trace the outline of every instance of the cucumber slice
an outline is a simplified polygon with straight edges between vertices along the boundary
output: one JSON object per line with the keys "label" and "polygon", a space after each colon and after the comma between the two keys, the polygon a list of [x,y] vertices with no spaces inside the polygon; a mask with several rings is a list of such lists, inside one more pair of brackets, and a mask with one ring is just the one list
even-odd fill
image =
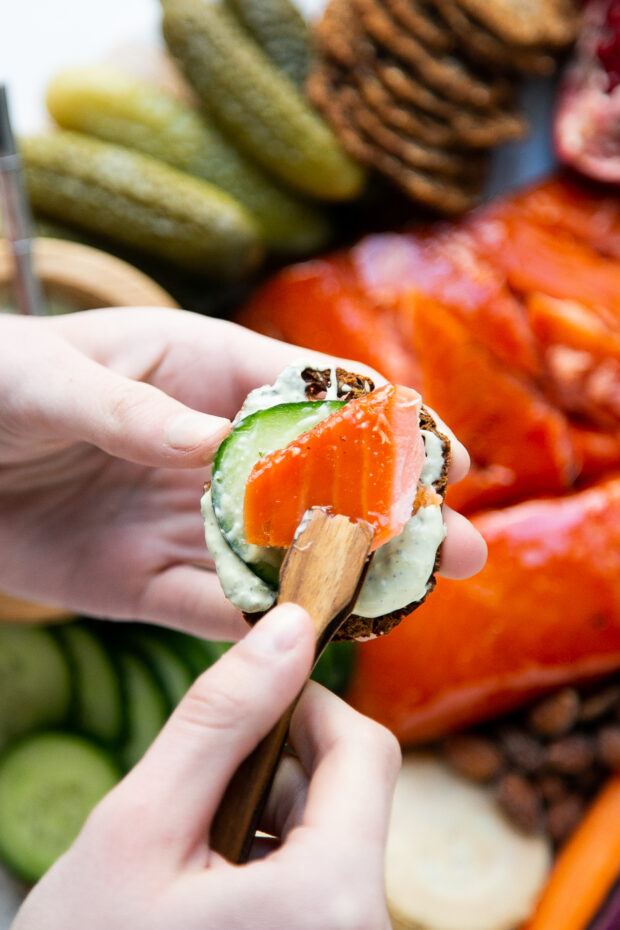
{"label": "cucumber slice", "polygon": [[217,648],[223,644],[209,642],[194,636],[169,629],[157,628],[157,632],[161,637],[175,652],[188,668],[194,679],[212,665],[220,657]]}
{"label": "cucumber slice", "polygon": [[169,711],[168,701],[158,681],[140,655],[128,649],[120,648],[117,654],[122,677],[125,700],[126,728],[126,736],[121,749],[121,759],[127,770],[137,763],[158,734],[167,719]]}
{"label": "cucumber slice", "polygon": [[352,675],[355,657],[355,643],[346,641],[328,645],[316,664],[311,677],[316,681],[336,694],[341,695],[345,692]]}
{"label": "cucumber slice", "polygon": [[284,447],[344,405],[341,401],[307,401],[309,402],[282,404],[261,410],[242,419],[220,446],[213,465],[211,489],[215,516],[226,540],[236,554],[266,583],[277,589],[279,570],[283,554],[282,550],[249,545],[245,540],[243,511],[246,485],[252,468],[263,456]]}
{"label": "cucumber slice", "polygon": [[98,746],[77,735],[58,732],[45,732],[28,736],[9,750],[0,760],[0,855],[10,869],[27,882],[35,882],[73,842],[92,808],[119,781],[121,774],[116,762]]}
{"label": "cucumber slice", "polygon": [[33,729],[56,725],[62,722],[68,714],[71,698],[71,677],[68,662],[62,650],[50,632],[42,628],[13,626],[0,626],[0,748],[12,738]]}
{"label": "cucumber slice", "polygon": [[121,686],[117,672],[108,650],[97,636],[83,624],[74,624],[59,628],[57,633],[68,656],[73,676],[75,693],[74,700],[73,722],[77,729],[106,743],[111,743],[120,739],[123,726],[123,710]]}
{"label": "cucumber slice", "polygon": [[152,673],[159,681],[167,697],[170,711],[174,708],[184,696],[194,681],[194,676],[186,664],[168,643],[158,636],[158,632],[154,628],[146,627],[132,627],[129,633],[129,641],[136,649],[149,666]]}
{"label": "cucumber slice", "polygon": [[196,677],[217,662],[222,655],[229,650],[234,643],[217,641],[207,641],[183,634],[178,634],[183,641],[176,644],[178,654],[186,661]]}

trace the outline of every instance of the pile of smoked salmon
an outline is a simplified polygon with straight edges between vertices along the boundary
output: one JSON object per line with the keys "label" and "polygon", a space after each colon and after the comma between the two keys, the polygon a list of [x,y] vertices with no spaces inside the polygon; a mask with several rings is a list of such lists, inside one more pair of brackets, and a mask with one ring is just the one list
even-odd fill
{"label": "pile of smoked salmon", "polygon": [[357,707],[390,726],[405,744],[420,742],[514,707],[552,687],[605,674],[620,667],[620,198],[556,177],[474,211],[457,224],[442,224],[419,230],[368,236],[348,250],[283,269],[256,293],[238,317],[244,325],[277,338],[372,365],[393,381],[416,388],[450,425],[471,452],[470,476],[448,490],[448,504],[470,515],[489,543],[489,562],[481,574],[465,582],[440,579],[433,598],[390,636],[361,647],[350,698]]}

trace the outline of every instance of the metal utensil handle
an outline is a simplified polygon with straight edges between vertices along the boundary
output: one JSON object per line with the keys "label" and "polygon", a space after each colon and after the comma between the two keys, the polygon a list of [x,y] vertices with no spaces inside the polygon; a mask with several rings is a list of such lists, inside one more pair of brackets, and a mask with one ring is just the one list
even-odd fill
{"label": "metal utensil handle", "polygon": [[5,85],[0,85],[0,202],[5,228],[4,233],[13,256],[14,268],[14,287],[17,310],[20,314],[40,316],[45,315],[45,305],[39,280],[34,269],[32,250],[32,223],[30,209],[23,179],[20,159],[11,125],[6,89]]}

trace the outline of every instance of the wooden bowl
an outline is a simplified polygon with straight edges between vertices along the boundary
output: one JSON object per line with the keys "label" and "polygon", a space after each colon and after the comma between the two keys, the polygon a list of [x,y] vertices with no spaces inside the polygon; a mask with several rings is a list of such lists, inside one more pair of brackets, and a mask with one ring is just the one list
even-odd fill
{"label": "wooden bowl", "polygon": [[[172,297],[149,277],[129,264],[109,254],[79,243],[55,239],[39,238],[35,242],[34,252],[36,269],[47,294],[53,297],[66,300],[70,306],[76,309],[94,309],[100,307],[127,306],[158,306],[179,308]],[[13,272],[12,258],[4,242],[0,242],[0,288],[4,290],[10,288]]]}
{"label": "wooden bowl", "polygon": [[[35,241],[35,265],[47,296],[66,303],[76,309],[91,309],[116,306],[157,306],[179,308],[172,297],[150,278],[122,260],[93,248],[69,241],[42,238]],[[65,620],[70,617],[66,610],[28,602],[0,593],[0,622],[25,622],[46,623]],[[13,275],[12,258],[4,242],[0,242],[0,291],[9,290]]]}

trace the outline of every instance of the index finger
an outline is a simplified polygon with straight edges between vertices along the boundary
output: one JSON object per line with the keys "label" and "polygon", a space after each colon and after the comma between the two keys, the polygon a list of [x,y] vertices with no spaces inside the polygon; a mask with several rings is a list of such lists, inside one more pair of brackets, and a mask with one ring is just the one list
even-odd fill
{"label": "index finger", "polygon": [[149,381],[187,405],[210,413],[231,418],[235,415],[250,390],[259,386],[273,383],[282,370],[294,362],[302,361],[322,367],[330,367],[335,363],[351,371],[368,375],[378,384],[386,381],[378,372],[358,362],[337,358],[261,335],[231,322],[211,318],[187,311],[163,308],[133,307],[89,311],[55,318],[48,323],[92,358],[128,377]]}

